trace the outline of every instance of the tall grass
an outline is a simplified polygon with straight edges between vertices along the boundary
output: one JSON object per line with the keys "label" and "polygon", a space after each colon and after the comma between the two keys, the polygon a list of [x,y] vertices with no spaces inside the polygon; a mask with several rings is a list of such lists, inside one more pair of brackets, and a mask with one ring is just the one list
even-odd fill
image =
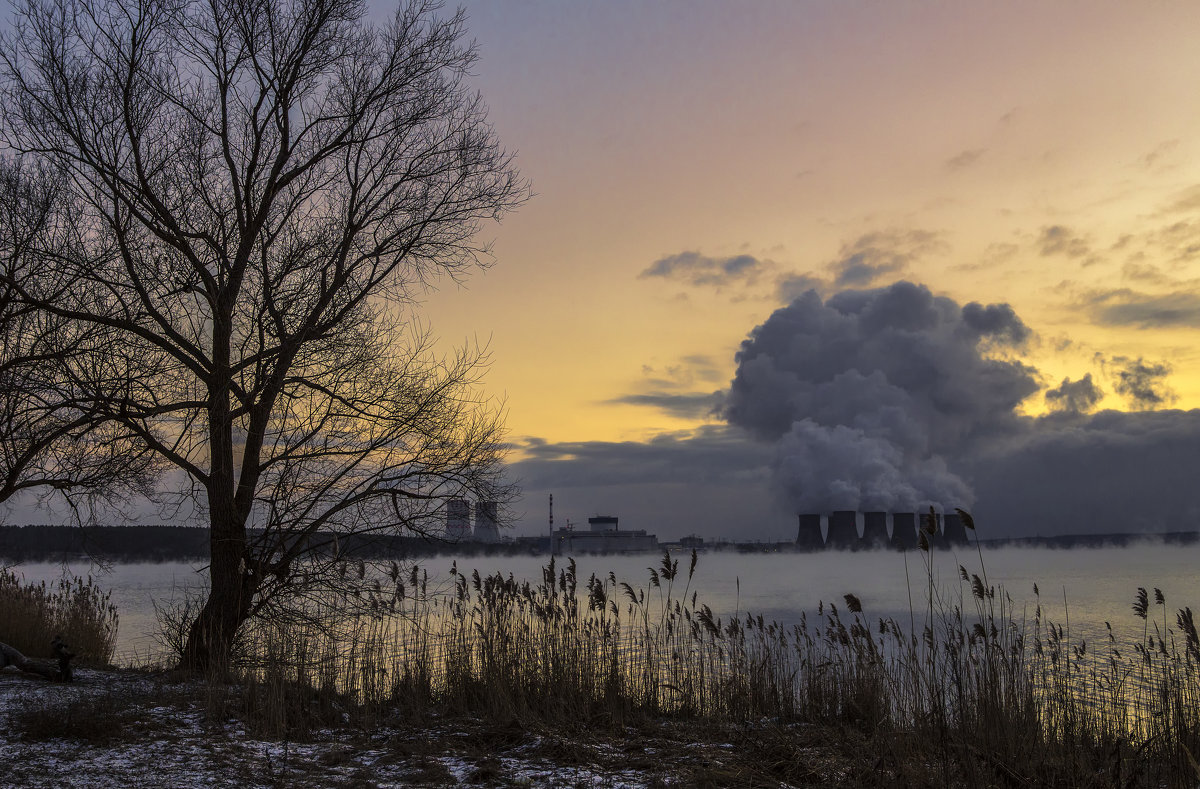
{"label": "tall grass", "polygon": [[[960,565],[956,586],[936,585],[930,555],[923,552],[924,576],[906,627],[894,618],[872,620],[854,595],[820,606],[816,617],[788,627],[747,613],[719,619],[690,586],[698,557],[694,551],[684,572],[668,553],[638,586],[610,575],[580,581],[575,563],[550,561],[537,583],[452,569],[448,594],[429,594],[425,577],[394,570],[364,596],[327,599],[322,610],[294,620],[259,626],[248,634],[243,653],[246,708],[266,731],[295,733],[331,719],[369,725],[399,713],[408,716],[430,710],[555,723],[620,724],[646,717],[672,716],[699,720],[805,722],[859,732],[869,756],[906,780],[952,784],[1107,785],[1194,785],[1200,777],[1200,644],[1190,608],[1169,617],[1165,598],[1138,590],[1133,608],[1145,631],[1133,644],[1119,644],[1110,627],[1103,645],[1071,640],[1070,630],[1044,618],[1040,597],[1029,620],[1003,589],[989,584],[980,554],[979,573]],[[903,777],[915,764],[936,774]],[[366,605],[367,616],[346,616]]]}
{"label": "tall grass", "polygon": [[51,643],[56,635],[60,636],[81,664],[108,665],[112,663],[118,624],[118,615],[108,593],[101,590],[91,578],[63,577],[55,584],[28,584],[12,569],[0,569],[0,642],[6,643],[29,657],[46,658],[54,657]]}

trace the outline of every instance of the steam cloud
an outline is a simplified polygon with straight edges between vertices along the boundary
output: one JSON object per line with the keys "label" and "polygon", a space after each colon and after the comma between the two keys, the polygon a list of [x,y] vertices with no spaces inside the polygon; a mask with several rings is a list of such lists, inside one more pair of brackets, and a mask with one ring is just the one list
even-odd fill
{"label": "steam cloud", "polygon": [[[716,406],[729,423],[661,437],[649,442],[530,444],[517,468],[528,489],[556,491],[580,508],[599,511],[617,500],[633,522],[662,524],[663,533],[727,536],[729,523],[741,524],[739,535],[779,541],[794,534],[794,513],[841,509],[910,511],[930,505],[970,507],[985,536],[1186,530],[1200,527],[1200,487],[1191,479],[1200,465],[1200,410],[1170,410],[1169,364],[1143,358],[1096,355],[1096,372],[1064,378],[1039,393],[1050,413],[1035,418],[1017,412],[1018,405],[1038,392],[1037,371],[1011,358],[1024,350],[1034,335],[1008,304],[959,304],[912,283],[826,295],[831,284],[796,276],[786,283],[792,303],[774,312],[739,348],[736,374],[728,390],[712,394],[655,389],[641,400],[677,414],[702,403]],[[1135,410],[1097,410],[1106,396],[1100,381]]]}
{"label": "steam cloud", "polygon": [[974,444],[1012,431],[1017,426],[1016,405],[1038,389],[1033,370],[1020,362],[996,357],[993,352],[1022,346],[1032,334],[1008,305],[958,304],[914,283],[899,282],[883,289],[843,291],[823,301],[816,291],[808,291],[756,328],[737,353],[738,368],[726,402],[726,419],[775,445],[774,483],[794,512],[840,509],[912,510],[932,504],[947,507],[971,505],[972,488],[952,470],[945,459],[969,451]]}

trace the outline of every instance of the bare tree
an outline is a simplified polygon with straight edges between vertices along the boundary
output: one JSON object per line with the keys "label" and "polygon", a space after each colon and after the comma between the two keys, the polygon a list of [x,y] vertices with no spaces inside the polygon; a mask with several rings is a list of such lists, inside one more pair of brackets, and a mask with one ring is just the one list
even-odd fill
{"label": "bare tree", "polygon": [[[135,436],[92,406],[90,393],[124,385],[115,350],[107,341],[104,327],[77,324],[31,306],[21,298],[19,290],[38,284],[45,298],[54,299],[64,289],[41,269],[47,262],[40,250],[61,249],[64,242],[60,200],[43,172],[29,171],[10,159],[0,159],[0,503],[22,493],[58,494],[79,513],[91,513],[98,502],[113,503],[128,495],[149,493],[154,460]],[[85,396],[75,383],[81,376],[87,380],[90,392]]]}
{"label": "bare tree", "polygon": [[439,277],[458,277],[490,258],[474,240],[483,222],[499,219],[529,193],[488,123],[483,102],[465,83],[475,57],[462,12],[443,18],[436,3],[408,2],[381,28],[367,25],[361,0],[18,0],[16,24],[2,45],[4,141],[22,156],[54,170],[74,195],[78,252],[59,256],[54,273],[76,287],[53,301],[24,288],[20,298],[55,317],[118,332],[134,366],[121,397],[98,391],[93,404],[185,474],[211,526],[210,592],[188,635],[183,658],[188,667],[222,669],[232,641],[245,619],[298,584],[330,582],[332,570],[312,550],[331,535],[400,528],[423,530],[448,497],[498,495],[501,419],[475,395],[480,353],[437,358],[411,316],[416,299]]}

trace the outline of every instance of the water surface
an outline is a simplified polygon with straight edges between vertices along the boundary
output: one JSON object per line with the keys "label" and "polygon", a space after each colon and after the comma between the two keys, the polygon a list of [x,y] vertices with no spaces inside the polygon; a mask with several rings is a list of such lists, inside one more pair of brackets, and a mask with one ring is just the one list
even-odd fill
{"label": "water surface", "polygon": [[[1137,587],[1150,589],[1152,619],[1173,629],[1176,610],[1185,606],[1200,610],[1200,545],[1182,546],[1151,542],[1120,548],[984,548],[982,565],[975,548],[934,554],[931,569],[941,597],[951,605],[962,604],[967,615],[975,610],[969,588],[959,583],[960,564],[970,574],[987,574],[988,584],[1002,587],[1012,599],[1016,618],[1031,621],[1039,601],[1046,617],[1060,625],[1069,625],[1073,644],[1087,638],[1093,645],[1104,635],[1104,622],[1110,621],[1122,640],[1140,636],[1146,624],[1130,611]],[[927,607],[927,554],[874,551],[799,554],[701,553],[689,588],[720,617],[750,613],[787,624],[797,623],[805,612],[811,620],[821,602],[833,602],[844,612],[843,594],[857,595],[869,619],[894,617],[905,629],[924,625]],[[131,662],[157,653],[155,605],[167,605],[204,590],[204,563],[117,564],[103,569],[83,562],[65,568],[69,572],[93,575],[100,586],[111,591],[120,616],[117,651],[118,661]],[[548,556],[446,556],[422,559],[418,564],[429,573],[431,591],[448,588],[450,567],[455,563],[461,572],[499,573],[538,582]],[[581,590],[590,574],[607,577],[609,573],[656,597],[663,592],[649,586],[649,568],[661,565],[661,554],[576,557]],[[57,580],[65,570],[60,563],[34,563],[16,567],[29,580]],[[687,583],[688,554],[679,554],[679,575],[672,593],[681,598]],[[1155,587],[1164,592],[1166,607],[1153,605]],[[1034,583],[1040,588],[1040,599],[1034,595]],[[560,569],[567,560],[557,557]]]}

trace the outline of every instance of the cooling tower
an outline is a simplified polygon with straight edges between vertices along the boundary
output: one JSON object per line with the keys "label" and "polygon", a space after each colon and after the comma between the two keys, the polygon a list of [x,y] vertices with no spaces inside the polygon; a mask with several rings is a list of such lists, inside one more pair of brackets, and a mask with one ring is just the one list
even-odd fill
{"label": "cooling tower", "polygon": [[799,514],[799,524],[796,544],[798,550],[806,551],[823,549],[824,543],[821,532],[821,515],[817,513]]}
{"label": "cooling tower", "polygon": [[458,499],[449,499],[446,505],[446,539],[453,541],[461,541],[470,538],[470,505],[466,500]]}
{"label": "cooling tower", "polygon": [[853,549],[858,547],[859,538],[855,511],[835,511],[830,515],[826,547],[836,549]]}
{"label": "cooling tower", "polygon": [[486,543],[499,543],[499,536],[497,514],[497,501],[477,501],[476,506],[474,537],[476,541]]}
{"label": "cooling tower", "polygon": [[920,513],[921,530],[925,532],[930,547],[940,549],[945,547],[945,541],[943,533],[942,520],[942,515],[939,513],[928,511]]}
{"label": "cooling tower", "polygon": [[899,512],[892,515],[892,523],[891,546],[898,550],[911,550],[917,548],[918,544],[916,518],[915,512]]}
{"label": "cooling tower", "polygon": [[964,545],[968,544],[968,538],[962,518],[955,512],[948,512],[944,515],[943,524],[943,537],[946,544],[951,545]]}
{"label": "cooling tower", "polygon": [[886,546],[888,542],[887,523],[887,512],[872,511],[863,513],[864,523],[862,541],[863,547],[874,548]]}

